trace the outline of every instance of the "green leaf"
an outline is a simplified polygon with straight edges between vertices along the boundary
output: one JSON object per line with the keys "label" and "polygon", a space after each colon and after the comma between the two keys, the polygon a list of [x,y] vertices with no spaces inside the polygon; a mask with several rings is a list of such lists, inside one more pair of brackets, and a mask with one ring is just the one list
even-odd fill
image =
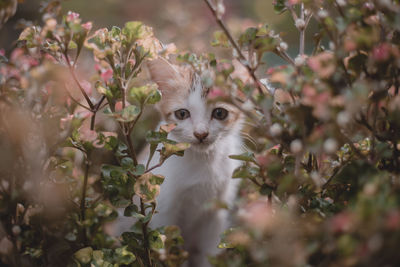
{"label": "green leaf", "polygon": [[149,233],[149,239],[150,247],[153,249],[160,249],[164,248],[164,243],[162,238],[160,232],[159,232],[155,230]]}
{"label": "green leaf", "polygon": [[252,27],[247,29],[246,30],[243,34],[240,35],[239,39],[239,43],[241,47],[246,46],[247,46],[256,38],[258,30],[257,28]]}
{"label": "green leaf", "polygon": [[225,33],[222,31],[215,31],[214,34],[214,39],[211,43],[212,46],[216,46],[228,48],[231,47],[229,40]]}
{"label": "green leaf", "polygon": [[165,142],[163,142],[164,147],[163,148],[161,152],[162,156],[165,158],[167,158],[171,156],[172,155],[183,156],[184,154],[184,150],[188,149],[190,146],[190,144],[188,143],[181,143],[173,144]]}
{"label": "green leaf", "polygon": [[83,264],[87,264],[91,261],[92,257],[93,249],[90,247],[86,247],[84,248],[83,248],[74,253],[74,257],[81,263]]}
{"label": "green leaf", "polygon": [[139,107],[132,105],[126,107],[121,111],[111,112],[111,110],[107,109],[104,112],[104,113],[113,117],[118,121],[123,122],[131,122],[135,120],[140,112],[141,111]]}
{"label": "green leaf", "polygon": [[228,157],[232,159],[239,160],[248,162],[252,162],[256,163],[254,156],[254,153],[250,152],[245,152],[239,155],[231,155]]}
{"label": "green leaf", "polygon": [[287,9],[285,4],[285,0],[276,0],[274,4],[274,11],[279,14],[283,13]]}
{"label": "green leaf", "polygon": [[131,252],[127,250],[128,246],[123,246],[123,247],[115,249],[117,263],[125,265],[129,265],[132,263],[136,260],[136,256]]}
{"label": "green leaf", "polygon": [[128,44],[131,44],[138,39],[142,38],[145,32],[143,23],[138,21],[132,21],[126,23],[124,28],[122,29],[122,33],[125,37]]}
{"label": "green leaf", "polygon": [[259,173],[259,168],[257,167],[252,167],[247,165],[243,165],[235,169],[232,175],[232,178],[252,178],[256,177]]}
{"label": "green leaf", "polygon": [[139,208],[136,205],[132,204],[128,206],[124,209],[124,216],[129,217],[133,217],[139,220],[143,220],[145,217],[144,215],[139,212]]}
{"label": "green leaf", "polygon": [[155,84],[149,84],[142,86],[138,87],[134,87],[130,89],[129,90],[129,95],[130,99],[139,103],[142,105],[146,104],[146,103],[150,104],[154,104],[161,100],[161,92],[157,89],[157,85]]}
{"label": "green leaf", "polygon": [[149,131],[146,135],[146,141],[151,144],[156,145],[162,142],[167,142],[167,139],[168,133],[159,131]]}
{"label": "green leaf", "polygon": [[155,175],[150,172],[149,172],[140,176],[135,183],[134,188],[135,193],[140,197],[141,197],[144,202],[151,202],[155,201],[155,198],[159,195],[160,189],[160,184],[164,181],[164,177],[160,175]]}
{"label": "green leaf", "polygon": [[3,56],[4,55],[0,55],[0,63],[7,63],[8,61],[7,57]]}
{"label": "green leaf", "polygon": [[260,191],[259,189],[260,194],[265,195],[271,195],[272,191],[272,188],[266,184],[263,184],[260,189]]}
{"label": "green leaf", "polygon": [[134,168],[134,164],[132,158],[128,157],[125,157],[121,159],[121,167],[128,170]]}

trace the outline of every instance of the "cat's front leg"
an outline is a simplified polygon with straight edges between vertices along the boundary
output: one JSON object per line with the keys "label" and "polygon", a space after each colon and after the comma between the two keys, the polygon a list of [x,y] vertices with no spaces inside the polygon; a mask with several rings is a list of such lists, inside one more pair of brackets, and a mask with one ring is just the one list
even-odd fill
{"label": "cat's front leg", "polygon": [[195,223],[183,230],[183,234],[185,241],[185,248],[189,254],[189,258],[185,266],[192,267],[207,267],[211,266],[208,260],[208,256],[215,256],[218,252],[218,245],[220,241],[220,236],[227,226],[227,216],[228,214],[226,210],[219,210],[217,211],[210,211],[203,214]]}

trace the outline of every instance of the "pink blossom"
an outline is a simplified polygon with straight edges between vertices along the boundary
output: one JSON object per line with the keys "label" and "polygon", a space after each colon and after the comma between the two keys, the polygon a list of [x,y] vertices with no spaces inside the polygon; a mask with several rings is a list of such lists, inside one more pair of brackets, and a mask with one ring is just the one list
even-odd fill
{"label": "pink blossom", "polygon": [[299,0],[289,0],[288,3],[289,1],[289,5],[294,5],[299,3]]}
{"label": "pink blossom", "polygon": [[5,50],[4,49],[0,49],[0,54],[1,56],[5,56]]}
{"label": "pink blossom", "polygon": [[385,61],[389,59],[390,55],[390,45],[386,43],[383,43],[373,48],[373,58],[377,61]]}

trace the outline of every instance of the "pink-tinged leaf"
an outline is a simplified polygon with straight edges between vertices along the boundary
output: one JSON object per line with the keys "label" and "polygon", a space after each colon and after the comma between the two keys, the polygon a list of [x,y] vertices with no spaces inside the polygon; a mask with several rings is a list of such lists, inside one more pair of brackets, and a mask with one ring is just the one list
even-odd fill
{"label": "pink-tinged leaf", "polygon": [[69,11],[66,18],[67,22],[71,22],[77,19],[79,19],[79,16],[81,16],[77,13],[70,11]]}
{"label": "pink-tinged leaf", "polygon": [[351,230],[354,224],[353,221],[354,221],[353,216],[351,213],[347,212],[343,212],[336,215],[332,218],[330,220],[330,230],[335,233],[340,233],[347,232]]}
{"label": "pink-tinged leaf", "polygon": [[309,58],[307,62],[310,68],[315,72],[322,78],[328,78],[334,73],[336,69],[336,65],[335,61],[334,54],[330,52],[323,52],[315,56]]}
{"label": "pink-tinged leaf", "polygon": [[97,138],[97,132],[89,129],[90,128],[85,127],[81,127],[79,130],[80,135],[80,139],[84,141],[91,142],[95,141]]}
{"label": "pink-tinged leaf", "polygon": [[391,211],[386,218],[385,225],[389,230],[393,230],[395,231],[400,229],[400,211],[398,210],[393,210],[395,211]]}
{"label": "pink-tinged leaf", "polygon": [[167,124],[163,125],[160,126],[160,131],[167,133],[170,133],[176,126],[176,124],[172,123],[171,124]]}
{"label": "pink-tinged leaf", "polygon": [[123,108],[122,101],[118,101],[117,103],[116,101],[115,107],[115,111],[118,111],[116,112],[121,111],[122,111]]}
{"label": "pink-tinged leaf", "polygon": [[60,119],[60,128],[63,130],[65,130],[72,120],[74,116],[75,115],[70,114],[72,115],[68,115],[65,117]]}
{"label": "pink-tinged leaf", "polygon": [[109,81],[113,76],[113,72],[112,69],[108,69],[106,70],[101,72],[101,79],[105,82]]}
{"label": "pink-tinged leaf", "polygon": [[81,25],[86,31],[90,31],[92,28],[92,22],[87,22]]}
{"label": "pink-tinged leaf", "polygon": [[81,85],[84,90],[87,93],[85,94],[91,95],[92,93],[92,88],[91,83],[86,80],[82,80],[84,81],[81,81]]}
{"label": "pink-tinged leaf", "polygon": [[227,96],[226,92],[225,92],[219,88],[215,88],[211,89],[207,96],[207,98],[211,100],[215,99],[219,97],[225,97]]}
{"label": "pink-tinged leaf", "polygon": [[349,40],[345,40],[344,43],[344,49],[348,52],[355,51],[357,48],[357,43],[355,41],[351,40],[347,39]]}
{"label": "pink-tinged leaf", "polygon": [[388,60],[390,56],[390,52],[391,48],[389,44],[387,43],[383,43],[373,48],[373,54],[372,52],[373,58],[377,61],[384,61]]}
{"label": "pink-tinged leaf", "polygon": [[299,0],[289,0],[288,2],[290,6],[291,4],[291,6],[299,3],[301,1]]}

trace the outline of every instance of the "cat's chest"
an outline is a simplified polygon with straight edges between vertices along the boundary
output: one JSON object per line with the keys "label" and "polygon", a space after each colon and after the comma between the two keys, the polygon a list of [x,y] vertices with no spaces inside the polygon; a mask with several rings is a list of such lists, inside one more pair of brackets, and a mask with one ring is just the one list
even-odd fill
{"label": "cat's chest", "polygon": [[229,180],[234,167],[228,158],[226,159],[219,159],[215,160],[211,159],[207,159],[200,157],[196,158],[188,157],[183,157],[181,158],[177,157],[168,163],[163,170],[166,177],[165,182],[169,182],[174,183],[177,190],[186,190],[192,187],[204,188],[210,190],[217,190],[221,187],[224,187]]}

